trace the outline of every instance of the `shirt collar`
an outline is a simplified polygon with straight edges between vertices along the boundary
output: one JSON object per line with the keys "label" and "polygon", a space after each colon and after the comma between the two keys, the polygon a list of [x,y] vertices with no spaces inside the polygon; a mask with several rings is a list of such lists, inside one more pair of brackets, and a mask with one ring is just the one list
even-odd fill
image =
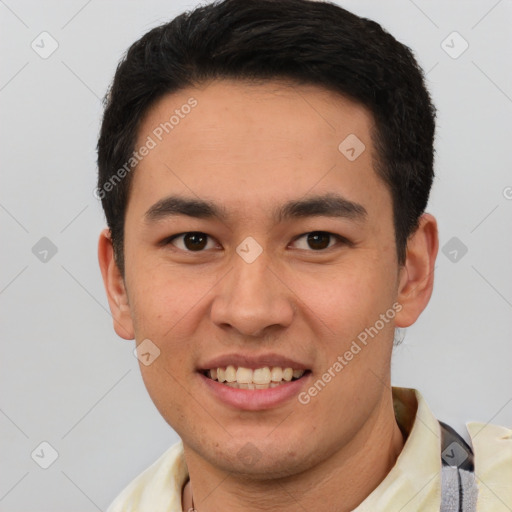
{"label": "shirt collar", "polygon": [[441,458],[440,453],[441,441],[439,424],[420,392],[414,389],[398,387],[392,387],[392,393],[396,420],[404,436],[405,444],[393,467],[380,484],[353,512],[362,512],[378,510],[384,512],[415,512],[428,509],[439,510],[441,501]]}

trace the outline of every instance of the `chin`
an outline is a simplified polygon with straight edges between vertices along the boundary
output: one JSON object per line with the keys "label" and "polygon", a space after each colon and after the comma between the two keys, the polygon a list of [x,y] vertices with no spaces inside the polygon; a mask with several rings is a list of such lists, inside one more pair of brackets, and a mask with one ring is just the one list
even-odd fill
{"label": "chin", "polygon": [[[317,463],[314,459],[313,455],[316,451],[310,454],[305,453],[306,447],[303,443],[291,441],[288,437],[288,446],[281,439],[278,443],[263,439],[250,441],[246,438],[242,441],[232,442],[227,444],[221,444],[214,450],[201,454],[211,464],[226,472],[236,473],[237,478],[265,481],[292,476],[302,472]],[[301,452],[297,452],[297,446],[301,446]]]}

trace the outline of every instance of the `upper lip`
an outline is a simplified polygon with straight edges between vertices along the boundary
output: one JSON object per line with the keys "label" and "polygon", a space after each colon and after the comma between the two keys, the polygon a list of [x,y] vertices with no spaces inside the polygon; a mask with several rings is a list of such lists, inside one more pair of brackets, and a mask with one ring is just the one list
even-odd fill
{"label": "upper lip", "polygon": [[285,356],[270,353],[257,355],[246,355],[238,353],[236,354],[227,354],[218,356],[208,360],[200,364],[199,369],[204,370],[219,368],[224,368],[230,365],[237,367],[243,367],[253,369],[261,368],[266,366],[307,370],[308,366]]}

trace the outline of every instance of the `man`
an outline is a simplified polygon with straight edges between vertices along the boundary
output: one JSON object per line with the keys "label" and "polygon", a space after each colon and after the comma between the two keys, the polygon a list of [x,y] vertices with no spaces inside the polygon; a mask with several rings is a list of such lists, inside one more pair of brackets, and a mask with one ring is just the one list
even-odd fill
{"label": "man", "polygon": [[418,390],[391,387],[390,365],[395,329],[412,325],[427,305],[432,292],[438,243],[436,219],[425,211],[433,178],[434,109],[413,54],[374,22],[360,18],[330,3],[301,0],[228,0],[200,7],[146,34],[130,48],[118,68],[108,96],[98,145],[99,189],[109,228],[100,235],[99,260],[116,331],[124,339],[135,339],[143,378],[154,404],[181,440],[127,487],[109,508],[109,512],[317,510],[358,511],[509,510],[512,505],[512,432],[500,426],[468,423],[472,447],[433,416]]}

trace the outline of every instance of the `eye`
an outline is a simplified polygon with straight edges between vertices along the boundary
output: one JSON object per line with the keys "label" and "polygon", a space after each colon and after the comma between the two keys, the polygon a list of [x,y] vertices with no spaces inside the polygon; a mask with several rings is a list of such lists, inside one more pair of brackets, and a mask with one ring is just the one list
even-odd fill
{"label": "eye", "polygon": [[200,252],[206,249],[215,248],[215,245],[212,241],[209,247],[208,244],[209,235],[202,232],[186,232],[169,237],[162,242],[163,245],[173,245],[179,249],[189,252]]}
{"label": "eye", "polygon": [[[349,244],[349,241],[343,237],[332,233],[321,231],[313,231],[315,232],[306,233],[295,239],[294,243],[296,243],[299,249],[306,250],[312,249],[315,251],[319,251],[324,250],[333,246],[332,241],[336,241]],[[300,240],[301,242],[297,244]]]}

